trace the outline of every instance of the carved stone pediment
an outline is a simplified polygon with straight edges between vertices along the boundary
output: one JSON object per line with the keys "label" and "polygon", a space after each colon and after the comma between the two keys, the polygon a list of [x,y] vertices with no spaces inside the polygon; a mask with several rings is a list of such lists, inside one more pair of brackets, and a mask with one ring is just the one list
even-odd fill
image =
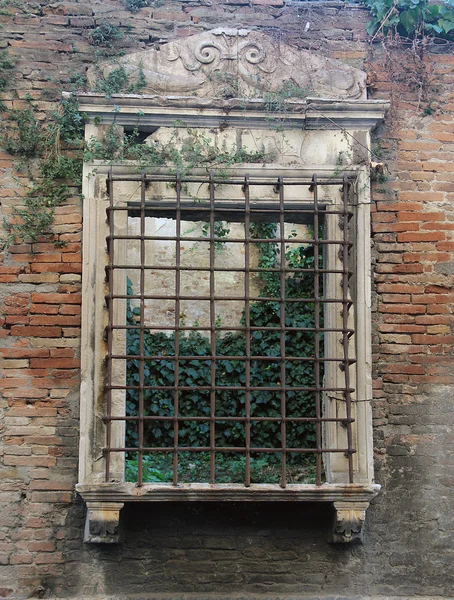
{"label": "carved stone pediment", "polygon": [[[159,50],[155,49],[130,54],[119,60],[130,77],[130,83],[138,82],[141,70],[147,84],[139,90],[141,94],[186,95],[202,97],[241,98],[255,98],[285,90],[285,97],[302,97],[306,96],[345,99],[366,99],[366,76],[364,72],[332,59],[306,51],[297,49],[262,33],[243,29],[231,29],[219,28],[179,41],[170,42],[161,46]],[[88,71],[89,82],[94,86],[100,71],[92,68]],[[106,64],[101,66],[102,76],[106,76],[119,65]]]}

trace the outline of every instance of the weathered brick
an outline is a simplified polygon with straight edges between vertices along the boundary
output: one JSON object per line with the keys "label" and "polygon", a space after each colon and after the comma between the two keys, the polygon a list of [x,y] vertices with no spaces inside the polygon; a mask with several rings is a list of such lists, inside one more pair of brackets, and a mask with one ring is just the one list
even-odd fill
{"label": "weathered brick", "polygon": [[80,317],[78,316],[47,315],[45,316],[30,316],[30,325],[59,325],[63,326],[68,325],[80,325]]}
{"label": "weathered brick", "polygon": [[445,239],[446,237],[445,233],[441,231],[435,231],[433,232],[418,232],[400,233],[396,236],[399,242],[435,242],[440,241]]}
{"label": "weathered brick", "polygon": [[37,41],[29,41],[11,40],[10,45],[14,48],[24,48],[36,50],[53,51],[69,53],[73,53],[73,49],[72,45],[63,43],[62,42],[46,41],[41,42]]}
{"label": "weathered brick", "polygon": [[57,2],[43,7],[43,14],[68,15],[87,15],[91,16],[93,13],[91,6],[86,4],[71,2]]}
{"label": "weathered brick", "polygon": [[76,293],[60,294],[62,293],[34,293],[31,298],[33,303],[58,304],[81,304],[81,295]]}
{"label": "weathered brick", "polygon": [[72,369],[80,367],[80,361],[76,359],[66,358],[52,358],[46,359],[31,359],[30,363],[32,368],[46,368],[59,369],[63,368]]}
{"label": "weathered brick", "polygon": [[18,325],[11,328],[11,335],[15,336],[28,337],[60,337],[62,334],[62,329],[59,327],[50,327],[28,326],[20,326]]}

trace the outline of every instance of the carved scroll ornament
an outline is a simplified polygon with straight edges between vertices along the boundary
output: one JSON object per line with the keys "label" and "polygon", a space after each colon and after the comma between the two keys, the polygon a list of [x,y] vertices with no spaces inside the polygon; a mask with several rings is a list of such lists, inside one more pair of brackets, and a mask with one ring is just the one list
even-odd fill
{"label": "carved scroll ornament", "polygon": [[[268,92],[277,92],[290,83],[300,95],[345,99],[366,99],[365,73],[338,61],[291,47],[262,33],[240,29],[216,29],[180,41],[167,43],[156,49],[134,53],[120,59],[133,84],[138,78],[141,70],[147,83],[140,93],[167,95],[187,95],[203,97],[233,97],[250,98],[259,97]],[[119,65],[106,64],[100,68],[104,77]],[[88,73],[90,83],[94,85],[99,74],[91,68]]]}

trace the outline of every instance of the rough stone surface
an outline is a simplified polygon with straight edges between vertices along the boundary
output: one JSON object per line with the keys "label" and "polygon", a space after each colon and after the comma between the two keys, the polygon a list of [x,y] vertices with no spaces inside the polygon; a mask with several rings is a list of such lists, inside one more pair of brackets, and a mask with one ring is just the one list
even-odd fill
{"label": "rough stone surface", "polygon": [[[140,72],[147,81],[142,93],[175,95],[190,93],[201,97],[214,96],[255,97],[268,93],[277,93],[287,81],[300,90],[305,90],[307,95],[334,98],[366,98],[366,84],[364,72],[346,65],[340,61],[326,58],[304,50],[298,50],[257,32],[229,27],[220,27],[207,32],[194,35],[184,43],[170,42],[157,50],[129,54],[120,61],[133,80],[137,82]],[[88,70],[89,81],[94,84],[99,74],[99,66]],[[101,68],[105,76],[118,66],[108,64]]]}
{"label": "rough stone surface", "polygon": [[[325,542],[332,516],[330,506],[175,504],[125,507],[121,524],[124,543],[106,547],[83,545],[84,505],[73,491],[77,476],[79,401],[79,343],[80,277],[81,208],[77,200],[68,203],[55,228],[58,240],[67,244],[57,249],[44,238],[35,244],[18,244],[0,255],[0,357],[2,370],[0,408],[3,420],[0,482],[0,598],[173,598],[178,600],[275,598],[341,600],[413,598],[428,600],[453,598],[454,494],[453,266],[454,256],[452,195],[454,183],[454,57],[451,49],[430,44],[423,63],[405,47],[386,54],[380,45],[368,46],[364,25],[370,18],[361,6],[338,3],[254,0],[166,0],[131,14],[120,0],[81,2],[14,2],[3,8],[0,44],[17,60],[9,88],[2,94],[6,107],[25,108],[28,94],[35,100],[42,122],[55,110],[58,97],[78,72],[83,75],[96,56],[83,23],[110,21],[123,29],[126,37],[113,45],[133,51],[156,49],[164,42],[195,35],[216,27],[248,27],[269,33],[290,46],[319,53],[368,72],[371,98],[391,98],[393,106],[387,125],[378,132],[373,162],[385,162],[384,175],[373,183],[372,228],[374,251],[374,426],[377,479],[383,490],[368,512],[364,545],[352,547],[332,547]],[[9,217],[13,206],[20,206],[29,179],[10,154],[0,151],[2,216]],[[415,79],[425,81],[427,95],[418,93]]]}

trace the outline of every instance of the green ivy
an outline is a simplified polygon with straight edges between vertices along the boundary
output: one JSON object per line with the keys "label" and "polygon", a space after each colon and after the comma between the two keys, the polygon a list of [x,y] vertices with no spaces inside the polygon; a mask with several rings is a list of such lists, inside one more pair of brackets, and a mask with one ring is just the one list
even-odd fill
{"label": "green ivy", "polygon": [[[178,459],[178,478],[180,482],[208,482],[210,477],[209,466],[209,455],[205,452],[192,453],[180,451]],[[144,455],[142,465],[144,481],[150,483],[160,483],[171,482],[173,478],[173,460],[171,454],[156,454],[150,455]],[[245,477],[246,459],[244,455],[218,454],[216,458],[216,483],[244,483]],[[250,457],[250,475],[252,483],[279,483],[280,479],[279,465],[278,459],[274,459],[274,464],[270,465],[270,459]],[[287,468],[287,478],[289,482],[308,483],[315,483],[315,465],[310,461],[306,461],[306,465],[300,465],[296,468],[291,466]],[[138,457],[128,459],[126,463],[125,476],[126,481],[138,481]]]}
{"label": "green ivy", "polygon": [[235,164],[261,162],[265,160],[265,153],[258,151],[248,151],[245,147],[228,147],[224,144],[219,148],[203,131],[193,128],[188,128],[183,124],[177,123],[169,140],[165,142],[154,140],[146,144],[138,142],[139,136],[139,131],[137,127],[130,133],[121,134],[120,130],[115,121],[106,129],[103,139],[90,138],[85,147],[85,158],[87,162],[94,160],[101,160],[111,164],[116,161],[131,160],[136,162],[138,170],[154,167],[169,166],[169,173],[179,173],[181,177],[188,176],[195,168],[205,168],[216,173],[216,178],[221,179],[227,175],[227,169]]}
{"label": "green ivy", "polygon": [[[56,207],[66,201],[74,192],[73,187],[81,187],[83,146],[82,139],[86,116],[79,112],[77,101],[72,98],[61,102],[50,123],[39,121],[36,116],[36,107],[29,101],[27,108],[8,111],[0,135],[2,146],[11,154],[20,157],[19,167],[23,168],[31,158],[38,159],[38,174],[36,178],[31,177],[31,186],[27,190],[22,207],[14,208],[11,220],[2,222],[8,233],[6,241],[7,247],[18,241],[37,242],[41,237],[50,235]],[[61,149],[63,143],[66,148],[72,148],[72,152],[66,152]]]}
{"label": "green ivy", "polygon": [[43,149],[44,134],[38,121],[33,107],[30,102],[26,109],[13,109],[8,112],[6,119],[9,123],[3,124],[1,138],[1,142],[6,151],[12,155],[18,155],[25,160],[40,155]]}
{"label": "green ivy", "polygon": [[[11,76],[11,72],[14,68],[14,63],[11,59],[6,51],[0,51],[0,93],[6,90],[9,84]],[[3,101],[0,98],[0,112],[5,109]]]}
{"label": "green ivy", "polygon": [[[199,332],[192,331],[179,338],[179,356],[199,356],[192,360],[179,359],[178,372],[180,386],[195,387],[191,390],[181,390],[179,396],[180,416],[204,416],[208,418],[210,414],[210,392],[196,388],[211,386],[211,361],[203,358],[211,355],[210,340]],[[278,272],[263,272],[261,296],[277,299],[251,303],[249,313],[250,327],[275,327],[276,331],[257,330],[250,333],[250,351],[253,356],[280,356],[280,276]],[[271,387],[277,390],[251,391],[251,412],[252,416],[279,417],[281,408],[281,374],[279,362],[256,359],[250,363],[250,385],[256,387]],[[145,330],[143,339],[145,355],[160,357],[144,361],[145,385],[173,386],[175,378],[175,335]],[[226,358],[217,362],[215,384],[229,388],[216,392],[216,415],[228,417],[245,415],[245,391],[234,389],[246,383],[245,361]],[[143,390],[145,414],[171,417],[174,413],[172,392],[163,390]],[[209,446],[209,422],[181,421],[179,429],[179,446]],[[315,385],[314,370],[311,361],[286,361],[286,385],[292,387],[311,387]],[[251,437],[253,446],[280,448],[280,422],[260,422],[252,425]],[[286,353],[290,356],[311,357],[315,354],[313,331],[286,332]],[[286,302],[285,307],[285,322],[287,327],[314,328],[314,305]],[[315,417],[314,393],[289,390],[287,394],[287,416]],[[169,421],[146,422],[144,426],[145,444],[152,446],[173,446],[173,423]],[[245,446],[244,424],[228,421],[216,423],[216,446]],[[229,332],[216,338],[216,352],[218,356],[246,356],[246,334]],[[299,273],[285,279],[285,298],[313,297],[313,273]],[[313,447],[315,442],[315,427],[313,423],[299,422],[289,426],[287,440],[288,447]],[[171,480],[171,468],[169,455],[154,455],[148,459],[144,475],[144,481]],[[286,251],[286,263],[291,268],[314,269],[313,247],[297,246]],[[258,242],[260,267],[272,269],[279,266],[280,257],[278,242]],[[278,452],[262,456],[256,466],[269,468],[264,473],[265,480],[271,483],[278,480],[280,457]],[[195,466],[192,475],[206,482],[209,456],[201,451],[187,458]],[[255,224],[251,225],[251,236],[262,239],[275,237],[277,228],[275,224]],[[240,468],[244,457],[232,455],[223,463],[221,458],[220,476],[231,482],[228,473]],[[140,329],[128,329],[127,334],[127,355],[140,355]],[[128,386],[139,386],[139,359],[128,359],[126,382]],[[127,390],[126,411],[127,416],[138,416],[139,389]],[[138,447],[138,431],[134,423],[129,422],[126,431],[126,445],[131,448]],[[127,324],[136,325],[140,309],[127,302]],[[306,468],[312,464],[312,460],[300,455],[289,459],[289,464]],[[131,452],[127,459],[127,472],[132,478],[137,458]],[[132,283],[128,279],[128,295],[133,295]],[[181,470],[189,469],[183,460]],[[241,322],[244,326],[246,321],[244,313]]]}
{"label": "green ivy", "polygon": [[391,32],[408,37],[435,36],[449,40],[454,41],[454,0],[446,0],[442,3],[433,3],[428,0],[361,0],[368,8],[372,15],[372,19],[366,27],[368,33],[372,35],[380,31],[385,34]]}

